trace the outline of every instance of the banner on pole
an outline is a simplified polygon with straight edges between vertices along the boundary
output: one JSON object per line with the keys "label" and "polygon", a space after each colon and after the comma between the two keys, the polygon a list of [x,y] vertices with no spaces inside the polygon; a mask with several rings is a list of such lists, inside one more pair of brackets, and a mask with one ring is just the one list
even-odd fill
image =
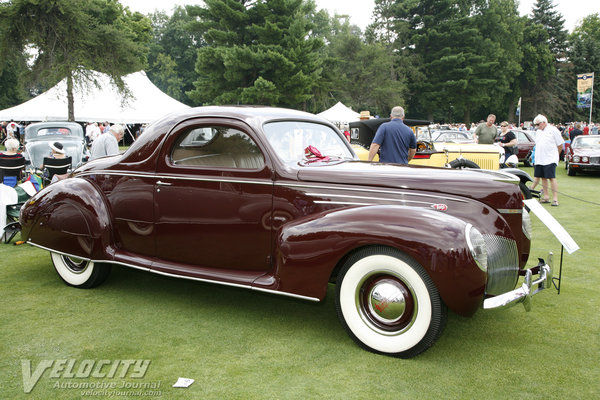
{"label": "banner on pole", "polygon": [[519,116],[520,116],[521,108],[521,96],[518,101],[518,103],[516,111],[516,115]]}
{"label": "banner on pole", "polygon": [[593,89],[594,73],[587,73],[583,74],[577,74],[577,108],[590,108],[591,106]]}

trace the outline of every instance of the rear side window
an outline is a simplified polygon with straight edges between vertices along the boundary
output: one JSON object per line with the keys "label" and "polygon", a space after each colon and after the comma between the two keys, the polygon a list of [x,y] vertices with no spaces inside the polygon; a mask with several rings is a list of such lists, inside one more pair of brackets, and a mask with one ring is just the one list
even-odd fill
{"label": "rear side window", "polygon": [[190,129],[184,132],[176,142],[171,153],[171,164],[178,166],[207,167],[247,169],[261,169],[264,165],[264,156],[252,138],[245,133],[235,128],[220,126],[205,126]]}

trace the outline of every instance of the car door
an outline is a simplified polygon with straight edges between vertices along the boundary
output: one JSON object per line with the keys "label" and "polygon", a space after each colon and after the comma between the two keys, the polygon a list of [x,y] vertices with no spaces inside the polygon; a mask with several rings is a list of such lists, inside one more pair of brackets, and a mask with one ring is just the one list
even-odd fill
{"label": "car door", "polygon": [[226,281],[230,275],[233,280],[246,279],[250,282],[270,269],[271,263],[271,217],[273,190],[272,174],[266,158],[250,129],[240,121],[224,119],[205,119],[188,122],[175,128],[162,147],[157,165],[157,181],[155,191],[155,211],[156,269],[175,269],[179,273],[194,275],[207,273],[212,276],[218,275]]}

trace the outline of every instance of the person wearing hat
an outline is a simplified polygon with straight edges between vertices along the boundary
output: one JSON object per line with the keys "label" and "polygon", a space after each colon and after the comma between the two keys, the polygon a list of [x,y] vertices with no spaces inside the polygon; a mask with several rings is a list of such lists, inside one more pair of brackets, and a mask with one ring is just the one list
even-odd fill
{"label": "person wearing hat", "polygon": [[[57,142],[53,142],[55,143],[50,143],[49,146],[51,148],[51,152],[50,157],[56,159],[62,159],[66,157],[66,153],[62,144],[63,143]],[[43,163],[40,167],[42,171],[45,167]]]}
{"label": "person wearing hat", "polygon": [[118,142],[123,138],[124,134],[124,130],[122,126],[117,124],[111,126],[108,132],[100,135],[92,144],[90,160],[110,155],[114,155],[119,154]]}

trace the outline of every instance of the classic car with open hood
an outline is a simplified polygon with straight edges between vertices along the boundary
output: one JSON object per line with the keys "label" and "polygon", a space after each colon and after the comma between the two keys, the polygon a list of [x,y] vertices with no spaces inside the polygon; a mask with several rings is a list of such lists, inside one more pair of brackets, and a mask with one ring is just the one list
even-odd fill
{"label": "classic car with open hood", "polygon": [[516,177],[499,171],[465,170],[360,162],[343,136],[330,122],[308,113],[276,108],[240,106],[236,107],[199,107],[166,116],[149,126],[125,153],[94,160],[76,169],[71,177],[46,187],[23,206],[20,217],[23,241],[49,251],[57,273],[69,285],[85,289],[101,284],[109,274],[111,266],[130,267],[166,276],[228,285],[318,302],[324,300],[329,284],[336,284],[336,310],[343,327],[359,345],[371,351],[405,358],[415,356],[430,347],[442,333],[448,310],[468,317],[483,308],[500,308],[523,302],[529,308],[532,294],[551,284],[551,261],[540,261],[529,267],[531,224]]}

